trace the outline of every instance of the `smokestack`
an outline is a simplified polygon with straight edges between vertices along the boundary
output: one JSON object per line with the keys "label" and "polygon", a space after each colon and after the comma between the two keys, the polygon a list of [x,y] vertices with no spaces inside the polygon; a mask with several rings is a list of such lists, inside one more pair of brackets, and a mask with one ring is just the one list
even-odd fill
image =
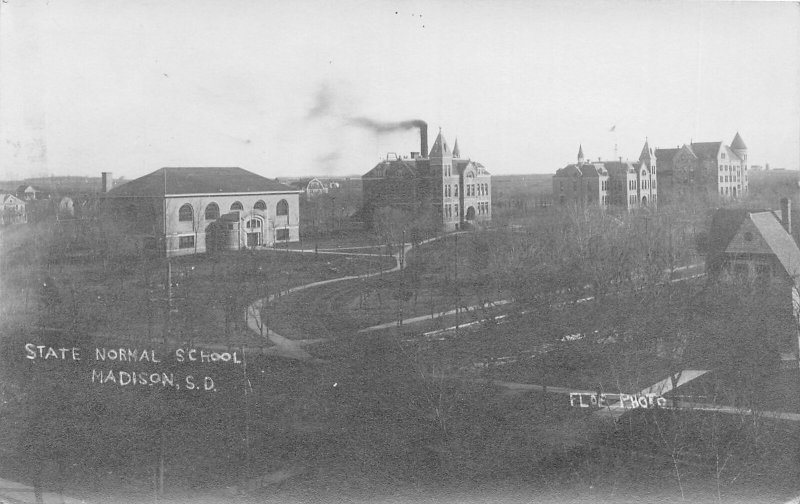
{"label": "smokestack", "polygon": [[427,158],[429,154],[428,146],[427,127],[427,123],[421,122],[419,126],[420,134],[420,142],[421,156]]}
{"label": "smokestack", "polygon": [[791,203],[789,199],[785,197],[780,199],[781,215],[781,222],[786,231],[790,234],[792,234],[791,223]]}
{"label": "smokestack", "polygon": [[107,193],[112,189],[113,185],[113,181],[112,172],[102,172],[101,175],[102,180],[101,183],[101,193]]}

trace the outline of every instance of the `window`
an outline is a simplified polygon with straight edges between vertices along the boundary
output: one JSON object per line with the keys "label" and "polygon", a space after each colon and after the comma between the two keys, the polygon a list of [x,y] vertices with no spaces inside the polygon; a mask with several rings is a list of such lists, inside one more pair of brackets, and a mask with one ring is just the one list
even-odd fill
{"label": "window", "polygon": [[721,174],[720,178],[720,182],[724,182],[724,178]]}
{"label": "window", "polygon": [[219,218],[220,214],[219,208],[217,204],[212,202],[213,203],[208,204],[205,210],[205,220],[215,220]]}
{"label": "window", "polygon": [[726,156],[724,152],[722,154],[721,152],[721,157],[722,159],[726,159]]}
{"label": "window", "polygon": [[276,229],[276,240],[281,241],[288,241],[289,239],[289,230],[285,228],[281,228],[283,229]]}
{"label": "window", "polygon": [[259,219],[251,219],[247,221],[246,227],[249,229],[259,229],[262,227],[261,224],[261,220]]}
{"label": "window", "polygon": [[287,200],[283,199],[277,203],[276,208],[276,215],[281,216],[288,216],[289,212],[289,206]]}
{"label": "window", "polygon": [[195,241],[194,236],[183,236],[179,237],[179,249],[193,248],[195,243]]}
{"label": "window", "polygon": [[459,215],[459,206],[460,205],[456,204],[454,206],[454,214],[457,218]]}
{"label": "window", "polygon": [[761,281],[765,281],[769,280],[771,269],[769,265],[763,264],[756,265],[756,270],[757,278]]}
{"label": "window", "polygon": [[184,221],[193,222],[193,207],[189,204],[185,204],[180,207],[179,212],[179,221],[184,222]]}
{"label": "window", "polygon": [[243,206],[241,202],[237,201],[233,203],[230,208],[231,211],[241,211],[243,210]]}
{"label": "window", "polygon": [[254,205],[254,209],[263,211],[267,209],[266,203],[262,200],[258,200]]}

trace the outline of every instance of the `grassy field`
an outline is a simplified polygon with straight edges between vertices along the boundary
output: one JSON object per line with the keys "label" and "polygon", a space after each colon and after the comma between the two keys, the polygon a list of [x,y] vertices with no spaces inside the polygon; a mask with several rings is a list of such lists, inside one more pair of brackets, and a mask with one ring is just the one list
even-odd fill
{"label": "grassy field", "polygon": [[[415,248],[407,257],[408,266],[404,271],[324,286],[299,292],[278,300],[265,310],[265,318],[269,320],[270,328],[282,335],[292,338],[329,338],[353,334],[359,329],[411,317],[436,315],[453,309],[457,306],[473,306],[487,301],[484,297],[487,287],[487,278],[483,271],[475,267],[468,256],[457,258],[452,252],[456,238],[451,236]],[[491,300],[502,299],[506,292],[495,291]]]}
{"label": "grassy field", "polygon": [[[7,315],[6,322],[30,323],[61,328],[79,326],[82,330],[119,338],[142,339],[161,336],[165,330],[167,307],[171,302],[170,324],[172,336],[185,340],[223,342],[241,342],[253,338],[244,323],[244,308],[253,300],[313,281],[346,276],[393,267],[396,263],[392,257],[349,256],[325,254],[306,254],[270,250],[254,252],[228,253],[215,256],[204,255],[176,258],[171,261],[172,278],[171,301],[167,301],[167,266],[164,260],[126,260],[103,262],[50,261],[45,265],[21,265],[6,268],[3,275],[2,306]],[[51,296],[43,309],[42,287],[45,282],[52,286]]]}

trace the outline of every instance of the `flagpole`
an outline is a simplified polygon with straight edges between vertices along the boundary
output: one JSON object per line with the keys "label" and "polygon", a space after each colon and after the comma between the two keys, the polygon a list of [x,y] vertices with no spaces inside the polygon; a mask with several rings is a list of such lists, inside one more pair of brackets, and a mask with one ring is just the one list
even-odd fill
{"label": "flagpole", "polygon": [[618,145],[617,141],[616,124],[613,124],[610,130],[614,135],[614,160],[618,159]]}

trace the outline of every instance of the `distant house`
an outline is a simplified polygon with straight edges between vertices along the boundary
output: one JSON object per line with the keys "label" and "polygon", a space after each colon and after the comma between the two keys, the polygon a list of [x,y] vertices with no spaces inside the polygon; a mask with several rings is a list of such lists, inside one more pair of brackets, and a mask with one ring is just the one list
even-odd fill
{"label": "distant house", "polygon": [[170,256],[183,255],[218,250],[237,250],[299,240],[299,191],[285,185],[240,168],[198,168],[181,167],[177,168],[163,168],[110,190],[104,196],[104,213],[131,234],[139,236],[144,247],[156,248]]}
{"label": "distant house", "polygon": [[325,181],[318,178],[313,178],[309,179],[302,179],[291,183],[291,186],[303,191],[307,198],[313,198],[320,195],[329,193],[330,189],[337,189],[340,187],[339,183],[332,181]]}
{"label": "distant house", "polygon": [[75,217],[75,204],[73,198],[66,196],[64,196],[59,199],[57,208],[56,215],[58,219],[70,219]]}
{"label": "distant house", "polygon": [[800,336],[797,323],[800,323],[800,250],[791,233],[790,201],[784,197],[780,215],[768,210],[721,209],[713,216],[708,253],[706,259],[706,270],[711,280],[750,279],[776,288],[779,302],[787,317],[790,313],[795,323],[789,324],[795,329],[789,334],[772,335],[780,342],[783,360],[797,360],[800,353]]}
{"label": "distant house", "polygon": [[49,193],[47,191],[40,187],[32,185],[21,185],[17,188],[16,195],[17,197],[26,201],[45,199],[49,197]]}
{"label": "distant house", "polygon": [[312,178],[307,184],[305,188],[305,192],[309,197],[313,197],[318,195],[328,193],[328,188],[323,182],[316,178]]}
{"label": "distant house", "polygon": [[2,201],[2,221],[3,225],[15,224],[27,222],[26,206],[25,201],[11,194],[0,194],[0,201]]}

